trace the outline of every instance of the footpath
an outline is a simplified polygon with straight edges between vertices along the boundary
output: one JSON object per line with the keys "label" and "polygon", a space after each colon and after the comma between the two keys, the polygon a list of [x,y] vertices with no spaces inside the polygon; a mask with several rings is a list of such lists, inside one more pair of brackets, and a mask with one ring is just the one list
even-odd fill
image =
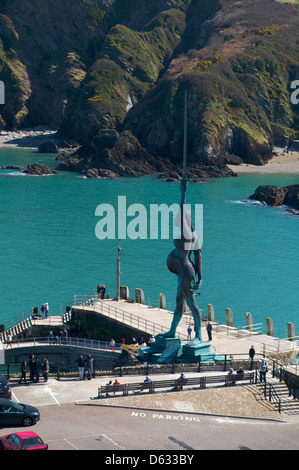
{"label": "footpath", "polygon": [[[26,385],[19,385],[18,379],[11,379],[13,399],[19,402],[29,404],[40,408],[47,405],[62,405],[70,402],[78,405],[124,407],[134,411],[152,410],[156,412],[206,414],[218,416],[270,420],[282,422],[299,422],[299,415],[289,415],[276,411],[273,405],[264,399],[262,394],[258,387],[252,384],[242,383],[227,387],[222,384],[208,385],[206,389],[196,387],[181,391],[165,390],[160,390],[153,394],[145,392],[136,392],[126,396],[119,395],[98,398],[98,388],[117,378],[121,384],[132,382],[144,382],[145,376],[133,374],[121,376],[103,376],[81,381],[77,378],[62,377],[58,380],[52,376],[46,384],[42,380],[38,383],[30,383]],[[251,334],[247,331],[238,332],[213,323],[211,349],[218,355],[233,355],[235,359],[248,359],[250,346],[254,346],[257,360],[267,349],[267,353],[292,347],[291,342],[277,339],[264,335]],[[115,302],[107,300],[104,304],[117,305],[118,309],[140,319],[160,325],[167,331],[171,323],[172,313],[168,311],[122,301]],[[152,380],[158,380],[177,379],[180,374],[158,374],[151,376]],[[181,320],[178,330],[182,336],[187,336],[186,332],[190,319]],[[103,312],[100,304],[90,306],[84,305],[84,310],[98,311],[102,314],[108,314],[107,309]],[[202,375],[215,374],[215,372],[188,372],[184,371],[187,378]],[[208,341],[208,335],[206,329],[206,322],[202,323],[202,341]],[[270,372],[266,380],[275,380],[270,378]],[[227,374],[227,372],[217,372],[217,374]],[[110,309],[109,316],[113,314]]]}

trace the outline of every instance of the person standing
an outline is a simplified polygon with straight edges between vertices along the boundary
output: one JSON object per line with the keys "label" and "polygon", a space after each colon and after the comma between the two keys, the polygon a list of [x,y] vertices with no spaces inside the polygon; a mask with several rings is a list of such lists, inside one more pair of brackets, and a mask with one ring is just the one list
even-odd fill
{"label": "person standing", "polygon": [[45,304],[46,309],[45,310],[45,318],[48,318],[49,309],[49,305],[47,301]]}
{"label": "person standing", "polygon": [[46,307],[45,304],[42,304],[41,310],[41,314],[42,318],[45,318]]}
{"label": "person standing", "polygon": [[50,330],[49,337],[49,342],[51,346],[54,342],[54,335],[53,330]]}
{"label": "person standing", "polygon": [[21,367],[21,376],[19,382],[20,385],[22,381],[22,379],[24,379],[24,383],[27,384],[26,378],[27,368],[27,362],[25,361],[23,361]]}
{"label": "person standing", "polygon": [[255,350],[253,345],[252,345],[249,351],[249,356],[251,364],[251,370],[253,366],[253,362],[255,354]]}
{"label": "person standing", "polygon": [[114,338],[112,338],[109,344],[111,348],[111,351],[113,351],[115,346],[115,342]]}
{"label": "person standing", "polygon": [[191,337],[192,329],[190,324],[187,329],[188,336],[187,337],[187,341],[191,341]]}
{"label": "person standing", "polygon": [[12,343],[11,345],[12,339],[12,337],[9,333],[7,336],[7,344],[6,348],[8,348],[8,346],[12,347]]}
{"label": "person standing", "polygon": [[101,299],[104,299],[105,297],[106,289],[105,285],[102,285]]}
{"label": "person standing", "polygon": [[34,365],[35,361],[34,354],[31,354],[29,357],[29,362],[30,376],[30,380],[34,381]]}
{"label": "person standing", "polygon": [[42,364],[42,370],[45,383],[46,382],[48,381],[49,365],[49,361],[47,357],[45,356],[44,356]]}
{"label": "person standing", "polygon": [[262,382],[266,383],[266,374],[268,371],[268,366],[266,360],[263,358],[259,363],[258,369],[259,367],[260,382]]}
{"label": "person standing", "polygon": [[210,321],[208,321],[206,329],[207,329],[207,330],[209,341],[212,341],[212,325]]}
{"label": "person standing", "polygon": [[89,354],[86,359],[85,361],[86,367],[88,374],[88,380],[91,380],[92,376],[93,369],[93,365],[94,361],[91,355]]}
{"label": "person standing", "polygon": [[79,363],[78,364],[79,374],[80,380],[83,380],[84,378],[84,360],[82,355],[80,355],[80,356],[75,362]]}
{"label": "person standing", "polygon": [[34,361],[33,368],[33,372],[34,382],[38,383],[39,381],[40,365],[40,363],[38,357],[36,356]]}

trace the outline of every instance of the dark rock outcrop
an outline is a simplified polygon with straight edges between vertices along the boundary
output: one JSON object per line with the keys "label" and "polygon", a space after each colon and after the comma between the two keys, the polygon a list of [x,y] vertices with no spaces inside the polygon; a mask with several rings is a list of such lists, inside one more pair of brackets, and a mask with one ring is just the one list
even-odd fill
{"label": "dark rock outcrop", "polygon": [[299,210],[299,184],[297,185],[292,185],[280,188],[275,187],[277,186],[266,185],[262,185],[258,187],[253,195],[248,197],[253,200],[257,200],[271,206],[278,206],[285,205],[290,207],[296,210]]}
{"label": "dark rock outcrop", "polygon": [[12,170],[25,171],[25,168],[24,167],[9,165],[5,166],[2,166],[1,169],[4,170]]}
{"label": "dark rock outcrop", "polygon": [[47,175],[56,174],[58,173],[54,170],[44,165],[39,163],[34,163],[36,164],[28,165],[28,166],[26,170],[24,170],[24,173],[28,175],[36,175],[40,176]]}
{"label": "dark rock outcrop", "polygon": [[44,142],[40,144],[39,143],[38,149],[39,153],[57,153],[59,152],[59,148],[57,144],[53,142]]}

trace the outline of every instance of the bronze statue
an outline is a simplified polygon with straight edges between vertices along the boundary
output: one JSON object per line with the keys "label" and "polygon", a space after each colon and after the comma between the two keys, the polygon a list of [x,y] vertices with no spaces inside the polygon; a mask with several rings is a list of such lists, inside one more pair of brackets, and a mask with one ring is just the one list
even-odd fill
{"label": "bronze statue", "polygon": [[[201,316],[200,311],[195,301],[194,292],[199,289],[202,279],[201,249],[199,243],[198,237],[194,231],[192,224],[191,214],[186,208],[186,193],[188,184],[186,174],[187,143],[186,134],[186,129],[187,99],[185,95],[185,119],[184,142],[183,178],[181,182],[181,197],[180,210],[175,222],[181,225],[181,237],[174,239],[175,248],[169,255],[167,259],[168,270],[177,275],[178,284],[176,300],[176,307],[171,326],[169,331],[161,336],[175,339],[176,329],[183,315],[184,301],[185,298],[193,316],[194,324],[195,337],[188,345],[195,345],[201,342]],[[194,263],[191,259],[192,253],[194,256]]]}

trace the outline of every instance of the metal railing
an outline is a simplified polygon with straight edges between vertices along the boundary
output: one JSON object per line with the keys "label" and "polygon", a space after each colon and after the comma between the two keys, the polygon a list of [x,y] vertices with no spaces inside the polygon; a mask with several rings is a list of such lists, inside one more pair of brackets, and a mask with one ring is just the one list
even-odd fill
{"label": "metal railing", "polygon": [[250,326],[250,327],[246,325],[247,326],[236,327],[223,324],[216,322],[215,328],[217,333],[218,332],[223,331],[228,335],[230,335],[240,337],[255,335],[262,335],[263,325],[262,323],[255,324]]}
{"label": "metal railing", "polygon": [[[96,311],[103,313],[109,317],[126,324],[136,329],[141,330],[153,335],[162,334],[168,331],[168,328],[165,327],[149,320],[144,319],[134,314],[127,312],[126,311],[108,303],[104,302],[97,298],[84,295],[85,296],[75,296],[73,306],[79,306],[83,308],[87,307],[88,309],[92,308]],[[177,333],[177,336],[182,340],[187,340],[187,335],[185,334]]]}
{"label": "metal railing", "polygon": [[296,375],[297,371],[291,366],[287,366],[287,368],[283,365],[277,361],[273,361],[272,372],[272,376],[278,378],[280,382],[284,381],[289,390],[289,396],[293,396],[294,399],[299,399],[299,381],[294,381],[296,380],[292,379],[290,373],[295,373]]}
{"label": "metal railing", "polygon": [[[108,341],[103,341],[85,338],[77,338],[69,337],[65,338],[61,337],[54,337],[53,339],[48,337],[32,337],[30,338],[17,339],[11,341],[12,347],[35,346],[40,346],[49,345],[53,346],[58,345],[62,345],[71,346],[89,349],[106,350],[111,350],[111,347]],[[116,343],[113,349],[115,351],[121,351],[122,344]],[[7,344],[5,348],[9,347]]]}
{"label": "metal railing", "polygon": [[62,307],[60,307],[60,311],[55,313],[51,312],[51,314],[44,318],[42,315],[34,313],[33,307],[30,312],[24,312],[11,318],[4,323],[0,332],[0,335],[8,331],[12,331],[14,329],[18,328],[18,326],[28,324],[26,325],[30,326],[40,319],[48,319],[50,325],[51,318],[56,317],[54,318],[61,317],[63,323],[67,322],[71,313],[67,311],[63,313]]}
{"label": "metal railing", "polygon": [[282,409],[282,401],[278,394],[277,393],[274,386],[271,384],[266,382],[265,384],[264,382],[264,392],[263,390],[264,397],[266,400],[267,398],[269,402],[274,403],[277,407],[278,412],[281,413]]}

